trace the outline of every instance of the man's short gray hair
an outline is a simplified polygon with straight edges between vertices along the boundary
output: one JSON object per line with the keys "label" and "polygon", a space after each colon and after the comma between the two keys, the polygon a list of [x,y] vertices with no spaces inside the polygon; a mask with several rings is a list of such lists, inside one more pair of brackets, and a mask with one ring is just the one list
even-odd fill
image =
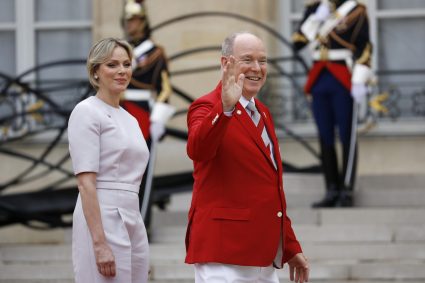
{"label": "man's short gray hair", "polygon": [[222,44],[222,48],[221,50],[222,56],[227,57],[233,54],[233,48],[235,39],[240,35],[245,34],[250,34],[256,36],[250,32],[246,31],[240,31],[231,34],[225,38]]}

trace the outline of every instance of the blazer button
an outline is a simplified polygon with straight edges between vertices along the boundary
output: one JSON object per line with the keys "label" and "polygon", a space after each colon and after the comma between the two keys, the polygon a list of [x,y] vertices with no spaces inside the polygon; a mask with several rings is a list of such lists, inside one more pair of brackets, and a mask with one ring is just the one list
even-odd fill
{"label": "blazer button", "polygon": [[283,215],[283,213],[279,211],[277,214],[277,215],[280,219]]}

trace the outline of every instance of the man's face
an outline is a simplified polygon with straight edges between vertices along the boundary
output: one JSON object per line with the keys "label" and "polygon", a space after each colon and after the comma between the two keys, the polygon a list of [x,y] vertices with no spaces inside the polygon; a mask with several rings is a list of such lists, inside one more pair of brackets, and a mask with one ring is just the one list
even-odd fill
{"label": "man's face", "polygon": [[267,56],[263,42],[258,38],[250,34],[242,34],[237,36],[234,42],[233,49],[233,55],[237,61],[235,66],[236,70],[235,77],[237,78],[240,74],[244,74],[245,77],[242,94],[245,98],[249,99],[257,95],[266,80],[267,74]]}

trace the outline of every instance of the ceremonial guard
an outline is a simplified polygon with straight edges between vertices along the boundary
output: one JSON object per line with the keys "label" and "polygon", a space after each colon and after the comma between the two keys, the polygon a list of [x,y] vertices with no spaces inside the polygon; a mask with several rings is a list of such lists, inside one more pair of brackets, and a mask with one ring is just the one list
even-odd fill
{"label": "ceremonial guard", "polygon": [[[320,0],[308,2],[298,30],[293,35],[294,46],[297,51],[306,46],[310,47],[313,65],[309,72],[305,88],[306,94],[311,95],[312,110],[319,134],[322,166],[325,179],[326,191],[325,197],[320,201],[313,203],[313,207],[332,207],[337,206],[348,207],[353,205],[353,190],[355,182],[357,151],[356,139],[357,119],[359,106],[365,107],[367,92],[367,84],[372,77],[370,66],[372,47],[369,37],[369,25],[366,6],[354,0]],[[336,128],[342,147],[342,165],[340,170],[335,146]]]}
{"label": "ceremonial guard", "polygon": [[124,14],[123,25],[127,39],[133,47],[133,75],[129,86],[123,95],[121,105],[138,120],[141,129],[150,149],[150,158],[149,165],[142,182],[140,192],[142,217],[144,217],[146,226],[149,226],[149,209],[149,200],[152,184],[156,145],[165,132],[165,125],[174,112],[174,108],[167,103],[172,92],[172,90],[170,82],[166,56],[163,48],[155,44],[150,37],[151,31],[145,7],[143,1],[127,0],[124,9]]}

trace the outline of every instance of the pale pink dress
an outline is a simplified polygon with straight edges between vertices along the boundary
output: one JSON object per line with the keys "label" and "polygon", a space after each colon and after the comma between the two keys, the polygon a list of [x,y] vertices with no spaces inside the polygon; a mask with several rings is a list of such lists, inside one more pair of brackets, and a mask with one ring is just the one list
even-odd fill
{"label": "pale pink dress", "polygon": [[105,103],[97,97],[92,96],[79,103],[72,112],[69,121],[68,130],[69,148],[75,175],[84,172],[97,172],[97,193],[100,206],[102,221],[108,243],[112,249],[116,260],[116,276],[107,278],[99,273],[96,265],[91,236],[82,209],[80,195],[77,201],[73,217],[72,256],[76,283],[90,283],[113,282],[118,283],[147,282],[149,266],[149,248],[146,230],[139,209],[138,193],[141,180],[149,158],[149,151],[138,124],[135,118],[122,108],[115,108]]}

